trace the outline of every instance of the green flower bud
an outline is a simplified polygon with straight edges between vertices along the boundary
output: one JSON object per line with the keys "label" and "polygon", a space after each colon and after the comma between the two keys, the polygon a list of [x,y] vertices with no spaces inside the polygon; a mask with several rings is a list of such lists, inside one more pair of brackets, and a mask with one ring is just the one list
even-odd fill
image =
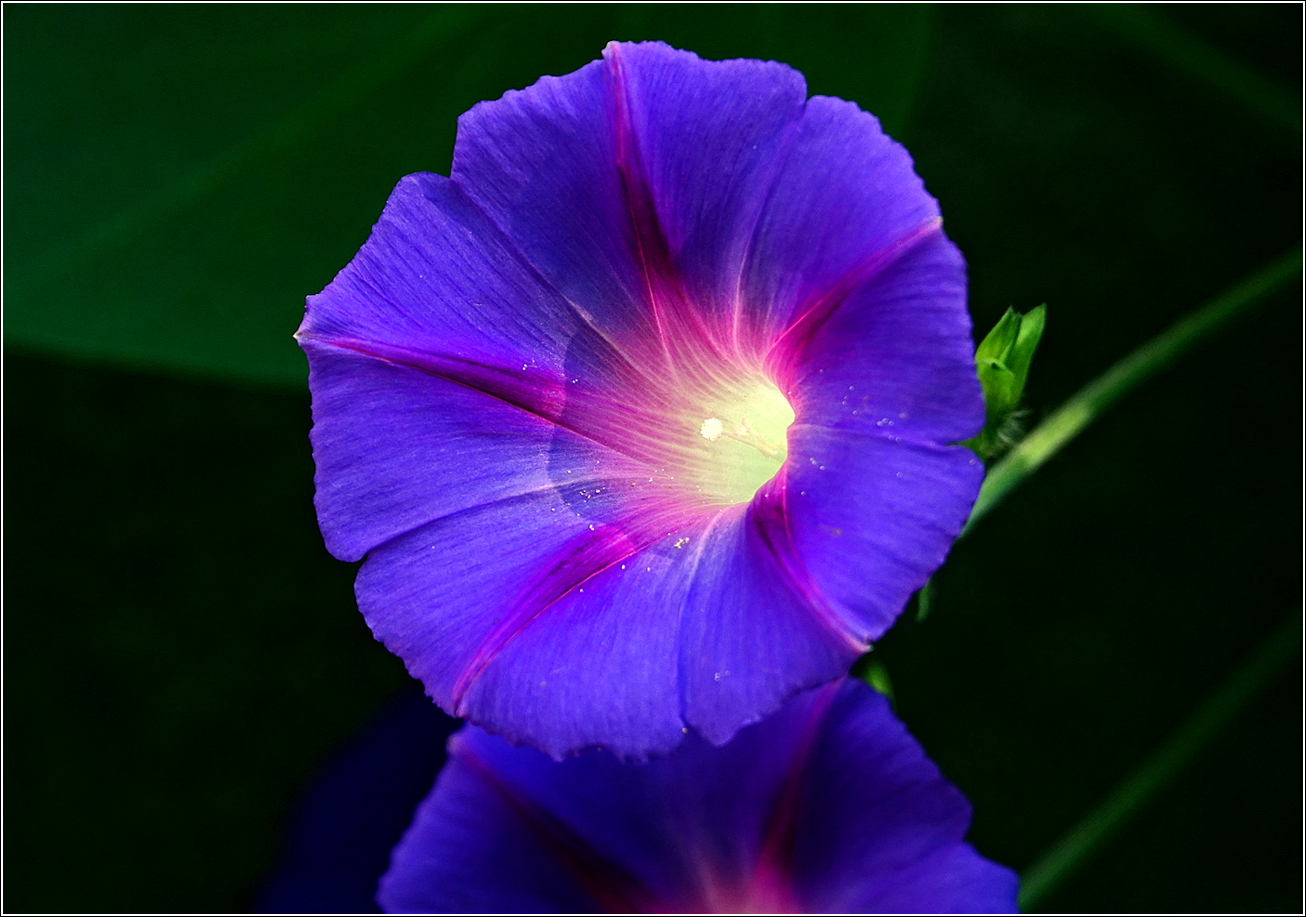
{"label": "green flower bud", "polygon": [[976,352],[976,366],[986,405],[986,424],[980,434],[964,443],[986,461],[1008,444],[1009,422],[1019,406],[1032,360],[1045,326],[1046,308],[1045,303],[1023,315],[1010,308],[978,346]]}
{"label": "green flower bud", "polygon": [[890,704],[896,706],[893,688],[886,668],[877,660],[872,660],[871,653],[873,646],[853,664],[850,673],[851,677],[863,681],[889,700]]}
{"label": "green flower bud", "polygon": [[874,689],[889,700],[891,705],[896,706],[893,688],[886,667],[876,660],[868,665],[863,679]]}

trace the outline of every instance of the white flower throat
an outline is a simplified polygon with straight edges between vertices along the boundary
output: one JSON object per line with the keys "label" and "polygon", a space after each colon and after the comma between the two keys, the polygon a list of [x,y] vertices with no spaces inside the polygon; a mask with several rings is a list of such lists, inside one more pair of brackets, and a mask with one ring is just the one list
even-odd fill
{"label": "white flower throat", "polygon": [[730,504],[746,502],[781,469],[787,456],[787,430],[796,415],[786,399],[769,380],[755,375],[717,391],[704,393],[694,400],[701,409],[678,426],[679,453],[683,459],[682,480],[710,502]]}

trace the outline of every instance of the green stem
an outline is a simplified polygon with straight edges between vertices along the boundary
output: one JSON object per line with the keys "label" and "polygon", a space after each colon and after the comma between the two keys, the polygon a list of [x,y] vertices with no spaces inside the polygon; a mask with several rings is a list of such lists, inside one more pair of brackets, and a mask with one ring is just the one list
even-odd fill
{"label": "green stem", "polygon": [[1183,319],[1117,363],[1058,408],[988,471],[978,498],[962,534],[967,535],[978,521],[1004,499],[1008,493],[1039,468],[1118,399],[1172,362],[1199,341],[1292,280],[1302,269],[1302,249],[1296,248],[1250,276]]}
{"label": "green stem", "polygon": [[1020,910],[1033,908],[1111,836],[1202,748],[1223,727],[1267,686],[1289,661],[1300,656],[1302,620],[1300,614],[1289,617],[1253,655],[1225,681],[1218,691],[1139,768],[1024,873],[1019,896]]}

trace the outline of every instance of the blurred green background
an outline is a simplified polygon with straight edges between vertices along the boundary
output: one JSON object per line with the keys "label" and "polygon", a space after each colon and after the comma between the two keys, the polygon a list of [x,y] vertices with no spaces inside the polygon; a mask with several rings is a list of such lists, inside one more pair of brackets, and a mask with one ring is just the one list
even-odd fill
{"label": "blurred green background", "polygon": [[[11,911],[222,911],[247,909],[279,855],[293,799],[317,766],[408,684],[402,665],[373,640],[353,605],[353,568],[327,556],[313,516],[306,363],[291,339],[307,295],[321,289],[362,244],[396,180],[414,170],[449,171],[457,115],[478,101],[584,65],[611,39],[660,39],[708,57],[777,58],[805,72],[811,92],[856,100],[907,145],[971,268],[971,311],[980,335],[1006,310],[1049,302],[1048,329],[1029,382],[1030,424],[1175,319],[1301,241],[1301,8],[1296,5],[1123,7],[701,6],[4,6],[4,909]],[[1301,294],[1295,284],[1112,410],[954,549],[925,622],[904,618],[876,651],[895,683],[899,714],[976,807],[971,839],[986,856],[1023,870],[1160,744],[1284,618],[1301,613]],[[1042,903],[1053,911],[1298,911],[1301,907],[1302,671],[1296,662],[1098,855]]]}

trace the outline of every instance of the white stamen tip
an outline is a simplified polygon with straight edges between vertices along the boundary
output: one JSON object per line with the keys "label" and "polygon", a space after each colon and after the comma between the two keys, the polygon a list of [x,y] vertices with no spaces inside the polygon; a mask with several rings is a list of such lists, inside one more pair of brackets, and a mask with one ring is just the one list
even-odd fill
{"label": "white stamen tip", "polygon": [[703,437],[709,441],[714,442],[722,435],[724,428],[722,422],[717,418],[713,417],[705,420],[700,428],[700,432]]}

